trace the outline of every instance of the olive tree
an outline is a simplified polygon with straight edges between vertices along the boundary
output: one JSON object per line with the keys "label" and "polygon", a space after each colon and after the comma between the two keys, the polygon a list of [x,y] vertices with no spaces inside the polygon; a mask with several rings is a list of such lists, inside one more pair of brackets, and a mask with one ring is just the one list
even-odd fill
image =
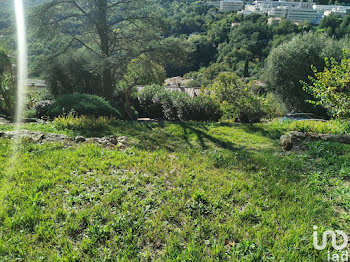
{"label": "olive tree", "polygon": [[301,81],[309,83],[308,76],[315,76],[311,66],[321,70],[325,67],[325,57],[333,57],[338,60],[342,57],[342,43],[335,40],[323,34],[308,33],[303,35],[299,35],[295,37],[290,41],[280,45],[277,48],[273,49],[267,59],[264,72],[265,79],[270,88],[282,98],[286,105],[289,111],[298,111],[313,112],[321,114],[325,111],[321,108],[315,108],[315,106],[305,102],[312,97],[303,90]]}

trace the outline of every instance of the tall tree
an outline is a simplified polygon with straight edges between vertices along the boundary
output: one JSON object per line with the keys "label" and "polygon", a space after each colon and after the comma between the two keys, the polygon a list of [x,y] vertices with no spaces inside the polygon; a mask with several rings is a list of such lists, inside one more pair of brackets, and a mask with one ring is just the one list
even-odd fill
{"label": "tall tree", "polygon": [[121,79],[130,60],[138,56],[143,53],[150,53],[154,51],[161,38],[159,33],[161,26],[160,21],[154,11],[152,0],[50,0],[37,9],[34,16],[39,24],[39,28],[40,32],[46,32],[45,36],[49,39],[63,39],[66,44],[62,46],[53,56],[57,56],[64,53],[74,47],[84,47],[91,52],[91,58],[95,62],[93,68],[101,77],[103,93],[107,99],[111,99],[113,94],[115,78],[118,74]]}

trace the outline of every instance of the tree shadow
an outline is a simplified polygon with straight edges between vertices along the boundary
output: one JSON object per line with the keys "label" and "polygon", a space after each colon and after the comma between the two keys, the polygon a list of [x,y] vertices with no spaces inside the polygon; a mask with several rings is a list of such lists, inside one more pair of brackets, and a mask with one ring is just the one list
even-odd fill
{"label": "tree shadow", "polygon": [[239,149],[231,142],[225,141],[214,137],[199,129],[194,127],[193,125],[184,122],[179,125],[183,128],[184,132],[188,132],[185,130],[189,130],[194,133],[195,133],[198,139],[200,145],[202,149],[207,149],[208,147],[209,146],[205,143],[205,139],[206,140],[214,144],[218,147],[225,149],[229,149],[231,151],[236,151]]}
{"label": "tree shadow", "polygon": [[263,127],[258,125],[259,124],[247,124],[229,123],[223,122],[218,124],[220,125],[218,126],[223,126],[240,128],[242,130],[248,133],[253,134],[251,133],[259,134],[270,139],[275,140],[279,139],[284,133],[285,132],[281,129],[278,129],[268,130]]}

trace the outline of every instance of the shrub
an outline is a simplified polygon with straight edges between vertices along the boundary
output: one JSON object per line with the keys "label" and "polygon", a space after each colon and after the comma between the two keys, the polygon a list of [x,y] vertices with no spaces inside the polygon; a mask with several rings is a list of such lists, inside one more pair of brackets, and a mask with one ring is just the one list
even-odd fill
{"label": "shrub", "polygon": [[223,119],[232,119],[236,120],[240,122],[258,122],[264,114],[261,105],[261,100],[258,96],[254,94],[250,86],[246,84],[234,73],[220,73],[215,82],[209,89],[210,96],[219,103],[223,114]]}
{"label": "shrub", "polygon": [[14,82],[10,73],[5,73],[1,74],[0,72],[0,112],[5,114],[7,115],[11,115],[14,113],[15,99],[15,91]]}
{"label": "shrub", "polygon": [[192,120],[208,121],[217,121],[221,118],[222,114],[222,112],[220,109],[220,105],[211,98],[208,96],[200,96],[193,98],[192,102],[193,104]]}
{"label": "shrub", "polygon": [[350,118],[350,73],[350,58],[345,57],[349,54],[345,53],[341,63],[336,62],[333,58],[325,60],[326,66],[323,72],[318,72],[316,68],[313,67],[315,78],[309,77],[312,83],[311,86],[304,82],[304,90],[313,96],[317,101],[308,100],[309,103],[317,105],[321,105],[329,111],[333,117],[344,118]]}
{"label": "shrub", "polygon": [[191,111],[190,113],[190,103],[191,97],[186,93],[175,91],[169,91],[167,95],[168,96],[163,96],[162,104],[164,115],[167,119],[172,120],[189,120],[187,119],[190,118]]}
{"label": "shrub", "polygon": [[141,90],[137,93],[137,102],[138,102],[136,106],[139,113],[139,116],[144,117],[159,118],[163,118],[164,116],[162,104],[162,102],[165,98],[166,95],[167,97],[167,92],[163,86],[155,85],[149,85],[147,86],[146,86]]}
{"label": "shrub", "polygon": [[[124,81],[119,81],[116,86],[113,95],[112,101],[110,102],[113,107],[118,109],[123,120],[124,119],[128,119],[128,117],[130,121],[130,114],[133,120],[138,118],[138,112],[135,108],[139,108],[136,93],[137,88],[135,87],[132,88],[130,94],[130,103],[131,107],[127,109],[126,102],[126,93],[128,90],[128,88]],[[126,111],[129,110],[129,112]]]}
{"label": "shrub", "polygon": [[49,112],[50,106],[55,102],[52,100],[43,100],[36,103],[35,103],[34,107],[36,114],[37,117],[45,116],[49,116]]}
{"label": "shrub", "polygon": [[187,120],[206,121],[216,121],[223,115],[220,109],[220,105],[213,100],[213,99],[208,96],[200,96],[192,98],[188,96],[177,96],[177,99],[175,99],[175,106],[178,119],[183,121]]}
{"label": "shrub", "polygon": [[47,111],[49,117],[56,117],[62,115],[64,115],[69,112],[74,111],[78,116],[82,115],[93,116],[97,117],[98,116],[106,116],[111,117],[111,116],[115,117],[120,118],[120,113],[114,108],[108,102],[102,98],[94,95],[82,94],[70,94],[68,95],[64,95],[56,99],[54,103],[50,105]]}
{"label": "shrub", "polygon": [[267,93],[262,102],[263,112],[264,110],[265,116],[266,118],[271,119],[278,117],[280,117],[286,114],[287,114],[287,109],[282,100],[275,94],[270,92],[271,93]]}
{"label": "shrub", "polygon": [[11,64],[10,59],[7,53],[4,51],[0,45],[0,113],[5,113],[3,114],[9,115],[13,114],[14,110],[15,100],[15,90],[14,81],[11,72]]}
{"label": "shrub", "polygon": [[217,121],[221,116],[221,112],[218,104],[211,98],[207,96],[200,96],[192,98],[186,93],[175,91],[168,91],[162,86],[153,85],[151,86],[145,86],[142,90],[137,93],[137,99],[138,101],[137,106],[141,116],[155,118],[165,118],[169,120],[179,120],[183,121],[187,120],[208,121]]}
{"label": "shrub", "polygon": [[186,88],[187,87],[201,87],[201,82],[198,80],[191,80],[185,83]]}
{"label": "shrub", "polygon": [[262,117],[264,116],[264,112],[262,108],[261,101],[260,97],[257,96],[247,91],[244,91],[248,93],[243,98],[242,96],[243,102],[239,112],[238,113],[237,119],[239,122],[248,123],[255,123],[259,122]]}

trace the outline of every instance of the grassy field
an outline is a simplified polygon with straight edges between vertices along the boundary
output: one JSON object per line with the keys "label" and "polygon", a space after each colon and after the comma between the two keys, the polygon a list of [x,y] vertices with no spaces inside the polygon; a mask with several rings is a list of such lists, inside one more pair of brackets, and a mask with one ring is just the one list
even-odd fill
{"label": "grassy field", "polygon": [[[326,250],[318,251],[312,245],[313,225],[317,225],[320,231],[327,229],[339,229],[349,233],[350,213],[350,146],[335,143],[315,142],[309,144],[309,150],[303,152],[283,153],[279,145],[279,136],[289,130],[306,128],[289,124],[272,123],[251,125],[223,123],[146,123],[114,121],[100,132],[72,128],[66,129],[54,124],[27,124],[23,128],[74,135],[124,135],[129,138],[130,147],[125,150],[102,148],[96,145],[79,145],[67,147],[61,144],[34,144],[26,142],[20,145],[18,156],[13,168],[9,170],[10,140],[0,138],[0,261],[238,261],[325,261],[328,250],[335,253],[329,245]],[[11,126],[0,125],[0,130],[10,130]],[[333,128],[323,127],[322,132],[332,132]],[[347,132],[340,128],[338,132]]]}

